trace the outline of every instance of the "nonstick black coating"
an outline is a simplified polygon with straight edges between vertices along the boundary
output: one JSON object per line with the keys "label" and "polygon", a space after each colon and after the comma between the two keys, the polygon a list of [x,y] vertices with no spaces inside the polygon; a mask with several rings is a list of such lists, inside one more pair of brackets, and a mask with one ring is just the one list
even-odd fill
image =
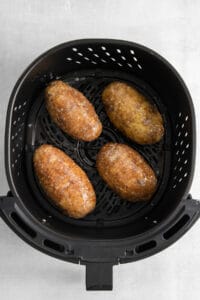
{"label": "nonstick black coating", "polygon": [[[165,145],[170,142],[170,125],[166,110],[155,91],[136,77],[132,76],[129,78],[126,73],[97,70],[93,72],[84,71],[68,74],[60,78],[79,90],[92,102],[103,125],[103,131],[101,135],[97,140],[88,143],[76,140],[70,137],[57,127],[51,120],[46,110],[43,92],[35,99],[34,103],[29,112],[27,121],[28,125],[26,145],[32,143],[33,150],[42,144],[46,143],[51,144],[63,150],[81,166],[85,171],[93,184],[97,198],[97,203],[95,211],[83,219],[77,220],[65,216],[48,201],[46,196],[40,188],[34,175],[32,160],[32,154],[26,151],[26,166],[27,176],[31,188],[37,199],[50,215],[55,216],[65,222],[69,222],[73,224],[99,227],[104,226],[117,226],[125,224],[148,213],[160,199],[165,189],[168,180],[169,172],[168,164],[170,164],[170,152],[163,151]],[[118,80],[126,82],[141,91],[149,100],[153,104],[157,106],[163,116],[165,129],[165,136],[158,144],[141,146],[133,142],[127,138],[115,128],[109,120],[106,114],[102,103],[101,96],[103,90],[108,83]],[[126,144],[140,152],[154,170],[158,179],[158,189],[151,201],[133,203],[122,200],[103,181],[99,175],[95,166],[96,160],[96,156],[101,147],[108,142],[117,142]]]}
{"label": "nonstick black coating", "polygon": [[[150,49],[140,45],[126,41],[101,39],[95,40],[90,39],[69,42],[58,46],[44,53],[29,66],[16,83],[9,101],[6,123],[5,142],[5,164],[8,181],[11,190],[6,197],[0,197],[0,214],[8,225],[22,238],[32,246],[45,253],[58,258],[75,263],[86,264],[86,288],[92,290],[112,289],[112,266],[116,264],[134,261],[154,254],[169,246],[185,233],[200,216],[200,206],[198,201],[192,200],[188,193],[192,180],[195,162],[195,117],[191,97],[183,81],[175,69],[162,57]],[[34,150],[43,143],[50,143],[60,148],[72,157],[86,172],[94,185],[97,195],[97,206],[94,212],[83,219],[77,220],[63,216],[61,212],[50,203],[38,184],[33,171],[32,159]],[[101,103],[101,94],[104,87],[109,83],[116,80],[126,82],[136,88],[158,107],[164,119],[165,133],[164,138],[161,142],[154,145],[140,146],[132,142],[115,129],[108,119]],[[130,203],[119,199],[105,184],[98,175],[95,166],[95,159],[98,151],[103,144],[110,141],[125,143],[139,151],[153,168],[158,178],[158,189],[151,201],[147,203]],[[52,123],[45,108],[43,92],[48,83],[55,79],[62,79],[83,92],[94,105],[104,127],[103,133],[97,141],[86,143],[74,140],[65,134]]]}
{"label": "nonstick black coating", "polygon": [[[60,233],[64,236],[72,236],[84,239],[118,239],[142,234],[157,226],[172,213],[186,197],[191,183],[194,166],[195,142],[195,127],[194,112],[191,99],[185,84],[172,66],[155,52],[138,44],[113,40],[81,40],[61,45],[52,49],[37,59],[24,73],[17,82],[10,99],[7,116],[5,147],[6,170],[9,184],[19,206],[29,220],[33,217],[40,224],[48,226],[54,234]],[[81,220],[64,217],[57,209],[50,204],[39,187],[34,176],[32,166],[32,158],[34,149],[43,142],[52,143],[70,154],[74,159],[88,174],[95,187],[97,195],[97,208],[92,214]],[[122,80],[137,88],[156,104],[164,119],[165,127],[165,139],[156,145],[143,147],[131,142],[115,129],[109,122],[101,105],[100,95],[103,88],[110,82],[116,80]],[[121,200],[111,192],[101,180],[96,172],[94,165],[96,153],[102,144],[110,140],[124,142],[130,145],[141,153],[150,164],[158,176],[159,186],[156,194],[149,203],[131,204]],[[104,126],[104,131],[98,142],[87,143],[77,142],[65,135],[56,126],[52,124],[45,110],[43,92],[46,86],[50,81],[59,78],[65,80],[82,91],[94,104]]]}

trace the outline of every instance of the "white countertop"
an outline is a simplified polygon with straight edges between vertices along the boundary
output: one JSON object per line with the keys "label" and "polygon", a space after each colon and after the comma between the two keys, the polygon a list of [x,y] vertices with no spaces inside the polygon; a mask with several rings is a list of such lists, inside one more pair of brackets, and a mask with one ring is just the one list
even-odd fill
{"label": "white countertop", "polygon": [[[96,1],[92,0],[45,0],[41,1],[19,0],[0,0],[0,7],[0,90],[1,98],[0,121],[0,167],[1,194],[4,195],[9,191],[4,168],[4,136],[6,112],[9,96],[18,77],[30,62],[46,50],[62,42],[82,38],[115,38],[133,41],[146,45],[158,52],[171,62],[180,73],[187,85],[193,98],[197,120],[197,136],[200,136],[200,85],[199,81],[200,59],[200,0],[170,0],[166,1],[156,0],[123,0],[119,1],[111,0]],[[63,262],[47,256],[37,251],[26,244],[19,238],[0,219],[0,300],[18,299],[23,300],[58,299],[95,299],[144,300],[150,298],[156,300],[198,300],[200,296],[200,287],[199,283],[200,273],[200,222],[196,223],[192,229],[180,240],[168,249],[154,256],[144,260],[114,267],[114,290],[110,292],[85,292],[85,270],[83,266]],[[200,139],[197,137],[197,153],[195,174],[191,190],[193,198],[200,199]]]}

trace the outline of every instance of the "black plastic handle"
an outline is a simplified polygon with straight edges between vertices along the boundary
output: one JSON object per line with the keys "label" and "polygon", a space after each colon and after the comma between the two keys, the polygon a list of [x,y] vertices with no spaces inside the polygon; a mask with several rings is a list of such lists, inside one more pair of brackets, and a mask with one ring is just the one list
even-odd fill
{"label": "black plastic handle", "polygon": [[[86,266],[86,289],[89,291],[112,290],[113,284],[113,265],[124,263],[132,262],[155,254],[171,245],[186,233],[198,219],[200,216],[200,202],[193,199],[189,194],[186,200],[182,200],[179,206],[168,218],[158,225],[151,231],[146,232],[142,236],[134,237],[128,241],[121,242],[117,246],[113,245],[111,249],[109,245],[98,247],[98,253],[95,247],[87,246],[75,248],[75,255],[70,253],[69,251],[60,251],[63,247],[63,239],[54,241],[54,234],[48,231],[41,230],[37,223],[35,224],[30,218],[24,219],[18,206],[16,204],[18,200],[9,193],[4,197],[0,197],[0,214],[8,225],[22,238],[31,245],[45,253],[58,258],[75,263],[79,263]],[[53,241],[52,245],[56,245],[56,247],[44,247],[44,241],[48,238],[49,241]]]}
{"label": "black plastic handle", "polygon": [[86,289],[89,290],[112,290],[113,288],[113,264],[111,263],[92,263],[92,262],[86,264]]}

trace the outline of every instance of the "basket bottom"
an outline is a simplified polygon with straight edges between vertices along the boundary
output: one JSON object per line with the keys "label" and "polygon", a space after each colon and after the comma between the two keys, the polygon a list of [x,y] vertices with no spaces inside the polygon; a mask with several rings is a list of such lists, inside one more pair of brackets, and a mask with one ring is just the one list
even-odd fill
{"label": "basket bottom", "polygon": [[[144,218],[161,199],[166,187],[169,176],[169,172],[167,167],[170,163],[170,151],[165,151],[166,141],[170,142],[170,128],[165,108],[161,100],[154,90],[144,82],[130,74],[122,72],[117,72],[101,70],[97,70],[76,72],[70,73],[60,79],[68,83],[82,92],[93,104],[98,115],[103,125],[103,131],[99,139],[88,143],[80,141],[74,140],[59,129],[51,120],[45,108],[43,92],[36,98],[28,116],[28,122],[26,138],[26,144],[28,148],[33,150],[43,143],[49,143],[61,149],[71,157],[78,165],[84,169],[91,181],[95,189],[97,197],[97,204],[94,212],[82,219],[78,220],[65,216],[55,207],[52,204],[40,188],[34,175],[32,160],[33,151],[26,151],[26,168],[29,184],[37,200],[47,213],[47,217],[55,217],[65,222],[81,226],[104,227],[120,226],[126,224],[144,216]],[[163,140],[157,144],[141,146],[128,139],[111,124],[104,110],[101,99],[101,95],[103,90],[109,83],[118,80],[123,81],[135,87],[145,95],[150,101],[155,103],[163,117],[165,125],[165,136]],[[141,202],[133,203],[122,200],[103,182],[98,173],[95,166],[96,156],[101,147],[108,142],[115,142],[124,143],[135,149],[145,158],[155,171],[158,179],[158,189],[154,196],[150,202]]]}

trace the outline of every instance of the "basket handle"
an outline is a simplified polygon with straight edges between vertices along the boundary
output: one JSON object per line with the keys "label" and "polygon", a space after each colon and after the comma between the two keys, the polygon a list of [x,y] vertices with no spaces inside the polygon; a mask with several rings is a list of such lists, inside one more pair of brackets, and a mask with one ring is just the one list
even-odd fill
{"label": "basket handle", "polygon": [[87,262],[86,265],[86,289],[89,290],[112,290],[113,288],[113,263],[103,262]]}

